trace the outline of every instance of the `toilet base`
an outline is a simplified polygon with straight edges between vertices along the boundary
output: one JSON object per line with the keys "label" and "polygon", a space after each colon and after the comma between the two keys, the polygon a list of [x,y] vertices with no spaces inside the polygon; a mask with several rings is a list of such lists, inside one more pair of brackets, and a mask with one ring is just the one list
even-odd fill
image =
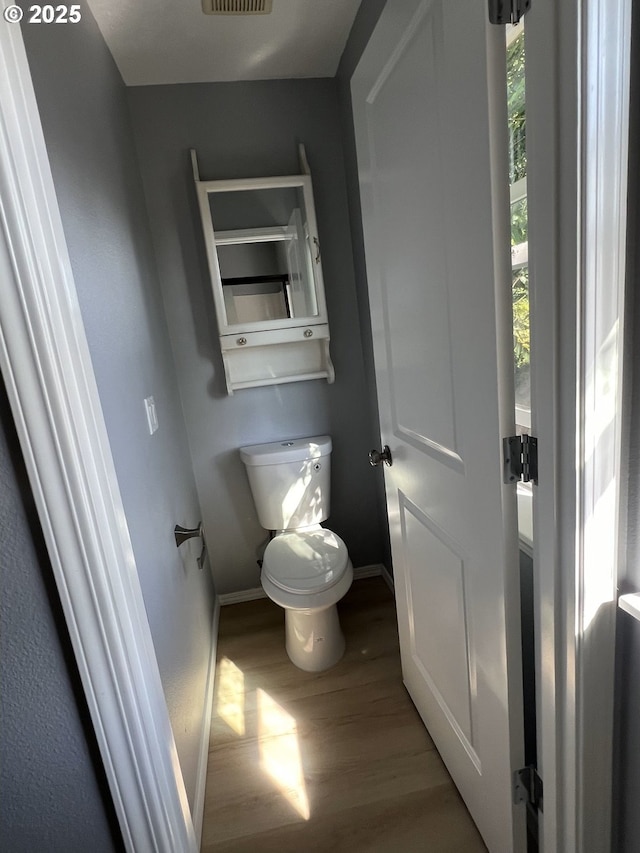
{"label": "toilet base", "polygon": [[285,608],[286,651],[292,663],[300,669],[311,672],[323,671],[335,665],[343,656],[345,649],[345,639],[341,629],[336,604],[323,609],[298,610]]}

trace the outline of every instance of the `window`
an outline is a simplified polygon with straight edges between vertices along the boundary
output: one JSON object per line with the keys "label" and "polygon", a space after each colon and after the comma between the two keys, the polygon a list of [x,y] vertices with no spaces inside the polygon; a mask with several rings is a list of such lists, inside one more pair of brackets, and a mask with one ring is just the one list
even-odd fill
{"label": "window", "polygon": [[526,121],[525,102],[525,43],[524,24],[507,27],[507,87],[509,143],[509,171],[511,219],[512,294],[515,374],[516,420],[518,432],[529,431],[531,424],[530,375],[530,338],[527,193]]}

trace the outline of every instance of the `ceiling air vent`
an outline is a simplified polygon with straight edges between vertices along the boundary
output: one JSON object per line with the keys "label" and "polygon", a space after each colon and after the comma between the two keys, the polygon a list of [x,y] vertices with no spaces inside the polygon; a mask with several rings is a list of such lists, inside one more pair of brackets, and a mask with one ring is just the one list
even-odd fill
{"label": "ceiling air vent", "polygon": [[221,15],[262,15],[271,13],[272,9],[272,0],[202,0],[202,6],[204,14]]}

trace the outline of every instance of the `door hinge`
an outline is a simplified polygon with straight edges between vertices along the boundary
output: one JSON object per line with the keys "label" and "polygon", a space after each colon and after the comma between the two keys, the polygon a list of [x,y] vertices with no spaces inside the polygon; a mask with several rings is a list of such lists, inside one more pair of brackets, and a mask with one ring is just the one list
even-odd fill
{"label": "door hinge", "polygon": [[528,765],[514,772],[513,777],[513,801],[515,805],[523,802],[529,806],[539,811],[543,811],[543,782],[537,771],[536,767],[532,765]]}
{"label": "door hinge", "polygon": [[517,24],[526,12],[530,10],[531,0],[489,0],[489,19],[492,24],[500,25],[509,24]]}
{"label": "door hinge", "polygon": [[509,484],[517,481],[538,483],[538,459],[537,438],[530,435],[516,435],[503,438],[503,482]]}

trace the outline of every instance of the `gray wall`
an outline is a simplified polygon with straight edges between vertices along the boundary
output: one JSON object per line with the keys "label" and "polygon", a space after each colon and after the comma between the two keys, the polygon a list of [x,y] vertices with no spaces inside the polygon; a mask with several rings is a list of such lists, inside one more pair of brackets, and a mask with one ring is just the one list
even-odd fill
{"label": "gray wall", "polygon": [[[368,405],[369,442],[372,448],[380,445],[379,421],[368,291],[355,136],[350,87],[351,79],[386,3],[386,0],[366,0],[361,4],[348,38],[337,72],[338,91],[347,196],[349,210],[355,279],[363,353]],[[392,573],[392,564],[383,473],[381,469],[376,470],[376,502],[378,522],[380,526],[383,552],[382,561]]]}
{"label": "gray wall", "polygon": [[[623,516],[623,531],[626,517],[626,552],[621,555],[622,573],[619,592],[640,592],[640,250],[638,238],[640,231],[640,6],[634,4],[632,39],[632,77],[631,88],[628,247],[627,259],[628,325],[626,339],[626,362],[629,367],[627,405],[627,418],[623,466],[628,478],[627,501]],[[618,853],[636,853],[640,844],[640,686],[640,623],[624,612],[618,611],[617,633],[614,778],[613,849]]]}
{"label": "gray wall", "polygon": [[108,853],[123,849],[91,728],[86,726],[87,711],[60,606],[7,403],[4,387],[0,382],[0,608],[0,701],[1,723],[0,752],[0,834],[3,850],[19,853],[46,850],[55,853],[90,850],[94,853]]}
{"label": "gray wall", "polygon": [[[321,79],[140,87],[129,88],[130,106],[187,425],[195,474],[211,551],[216,588],[222,593],[260,586],[258,560],[268,537],[258,522],[238,448],[247,444],[326,433],[333,436],[331,528],[345,539],[355,566],[382,561],[381,523],[376,494],[376,475],[367,462],[373,431],[354,278],[336,81]],[[312,172],[336,378],[334,385],[318,380],[238,391],[230,398],[226,393],[210,283],[188,149],[196,148],[203,180],[298,173],[297,142],[304,141]]]}
{"label": "gray wall", "polygon": [[[82,4],[82,23],[66,26],[23,26],[23,31],[80,303],[166,698],[189,799],[193,802],[211,633],[213,594],[211,577],[196,567],[196,547],[184,546],[178,554],[172,534],[174,525],[196,526],[200,515],[180,401],[163,312],[123,82],[86,3]],[[148,435],[143,398],[154,395],[160,428],[152,437]]]}

